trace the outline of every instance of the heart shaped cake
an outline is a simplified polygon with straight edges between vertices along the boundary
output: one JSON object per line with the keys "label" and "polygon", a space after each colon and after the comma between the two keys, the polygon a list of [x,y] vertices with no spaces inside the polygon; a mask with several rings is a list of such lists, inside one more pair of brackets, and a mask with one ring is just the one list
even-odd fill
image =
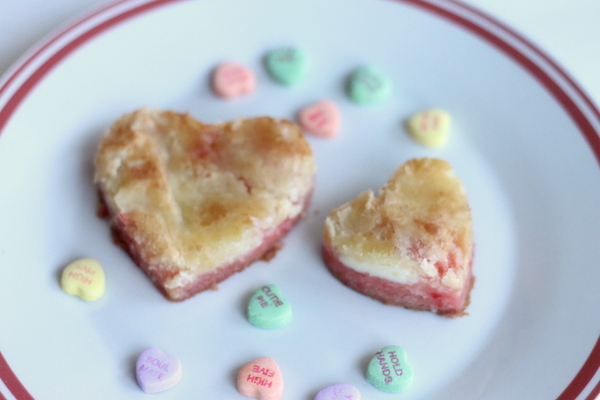
{"label": "heart shaped cake", "polygon": [[473,281],[471,266],[473,251],[473,238],[471,212],[463,185],[447,162],[439,159],[423,158],[410,160],[400,167],[376,196],[372,191],[365,191],[353,200],[332,211],[325,221],[323,249],[325,261],[331,272],[343,283],[359,292],[388,304],[403,306],[411,309],[432,311],[445,316],[462,316],[468,304]]}
{"label": "heart shaped cake", "polygon": [[267,258],[276,251],[282,238],[301,217],[309,202],[313,187],[315,167],[313,154],[299,127],[292,122],[265,117],[238,120],[214,125],[203,124],[187,114],[142,108],[119,119],[103,134],[95,160],[95,179],[114,233],[139,267],[148,275],[156,286],[169,300],[180,301],[208,289],[257,260]]}

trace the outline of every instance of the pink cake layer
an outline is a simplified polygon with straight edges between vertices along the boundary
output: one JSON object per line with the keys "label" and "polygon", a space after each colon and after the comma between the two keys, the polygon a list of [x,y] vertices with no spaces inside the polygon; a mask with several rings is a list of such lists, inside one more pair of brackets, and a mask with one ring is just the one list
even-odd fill
{"label": "pink cake layer", "polygon": [[401,306],[411,309],[417,310],[432,311],[438,314],[450,317],[462,316],[469,303],[469,295],[474,282],[470,268],[465,284],[460,292],[437,283],[433,284],[432,278],[422,278],[419,282],[411,284],[403,284],[357,271],[341,262],[334,250],[329,245],[323,245],[323,252],[324,260],[331,273],[347,286],[363,294],[387,304]]}
{"label": "pink cake layer", "polygon": [[[237,272],[241,271],[254,262],[261,259],[268,261],[274,256],[275,252],[281,248],[281,240],[300,219],[309,205],[312,191],[303,198],[303,212],[292,218],[288,218],[274,228],[264,232],[262,241],[260,245],[245,255],[230,263],[218,267],[206,273],[202,274],[186,285],[175,289],[168,289],[163,284],[176,273],[159,265],[149,265],[142,253],[147,250],[134,241],[132,237],[126,233],[132,227],[126,227],[129,222],[125,214],[117,214],[116,218],[111,218],[112,231],[115,242],[126,250],[137,266],[147,274],[155,285],[169,301],[183,301],[205,290],[217,288],[217,284]],[[106,217],[112,213],[100,196],[101,200],[98,213],[99,217]]]}

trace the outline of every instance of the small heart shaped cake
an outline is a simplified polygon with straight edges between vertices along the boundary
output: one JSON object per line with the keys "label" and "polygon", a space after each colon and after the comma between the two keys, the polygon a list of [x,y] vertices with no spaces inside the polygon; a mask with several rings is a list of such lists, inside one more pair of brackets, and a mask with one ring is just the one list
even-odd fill
{"label": "small heart shaped cake", "polygon": [[388,304],[398,305],[417,310],[426,310],[449,316],[462,316],[468,303],[473,280],[471,272],[473,241],[471,212],[463,185],[447,162],[437,159],[424,158],[410,160],[400,167],[376,196],[372,191],[365,191],[355,199],[332,211],[324,223],[324,259],[331,272],[343,283],[359,292]]}
{"label": "small heart shaped cake", "polygon": [[139,266],[169,300],[180,301],[208,289],[257,260],[269,258],[278,248],[281,239],[298,220],[309,203],[314,181],[315,163],[311,149],[298,126],[290,121],[261,117],[207,126],[186,114],[143,108],[120,118],[103,134],[95,160],[96,171],[95,178],[115,236]]}

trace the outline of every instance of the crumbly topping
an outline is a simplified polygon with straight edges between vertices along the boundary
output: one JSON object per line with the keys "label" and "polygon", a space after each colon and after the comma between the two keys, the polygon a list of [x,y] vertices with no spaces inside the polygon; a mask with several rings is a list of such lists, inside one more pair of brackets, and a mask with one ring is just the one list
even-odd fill
{"label": "crumbly topping", "polygon": [[376,195],[370,190],[362,193],[356,198],[333,211],[325,222],[324,241],[333,247],[340,258],[345,264],[358,270],[403,283],[414,283],[421,279],[433,279],[452,289],[461,289],[467,274],[472,252],[473,240],[471,214],[464,188],[446,161],[428,158],[410,160],[399,168],[385,186]]}
{"label": "crumbly topping", "polygon": [[300,213],[303,207],[301,201],[312,188],[315,165],[311,149],[297,126],[291,122],[263,117],[212,125],[203,124],[186,114],[143,108],[121,118],[103,135],[95,161],[96,169],[95,178],[114,217],[122,218],[136,242],[143,245],[150,264],[172,269],[171,286],[181,286],[198,274],[215,268],[244,255],[262,242],[263,232]]}

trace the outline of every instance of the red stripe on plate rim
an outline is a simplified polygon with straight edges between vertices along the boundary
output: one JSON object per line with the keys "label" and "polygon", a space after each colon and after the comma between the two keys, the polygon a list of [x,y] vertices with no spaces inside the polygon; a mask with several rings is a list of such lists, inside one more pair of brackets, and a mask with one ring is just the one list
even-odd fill
{"label": "red stripe on plate rim", "polygon": [[[19,380],[8,364],[8,363],[0,351],[0,378],[8,389],[17,400],[35,400]],[[4,398],[0,392],[0,399]]]}
{"label": "red stripe on plate rim", "polygon": [[595,387],[594,387],[590,393],[585,399],[586,400],[596,400],[599,398],[600,392],[600,380]]}
{"label": "red stripe on plate rim", "polygon": [[514,39],[525,45],[531,51],[538,56],[549,66],[573,89],[586,105],[591,110],[598,121],[600,121],[600,112],[593,102],[588,96],[574,81],[570,76],[566,74],[558,64],[538,48],[529,40],[500,21],[492,17],[469,5],[460,2],[456,0],[443,0],[449,3],[455,4],[499,28]]}
{"label": "red stripe on plate rim", "polygon": [[[468,30],[497,48],[511,58],[532,75],[561,105],[577,126],[595,155],[596,160],[600,165],[600,135],[570,95],[541,67],[537,63],[508,42],[474,21],[451,10],[423,0],[393,0],[414,5],[438,15]],[[509,28],[483,13],[456,0],[439,0],[440,3],[446,3],[464,10],[483,19],[492,26],[504,32],[514,39],[539,56],[563,79],[572,86],[576,93],[582,96],[582,100],[590,109],[600,124],[600,112],[578,86],[561,68],[539,49]]]}
{"label": "red stripe on plate rim", "polygon": [[33,54],[26,59],[19,63],[15,71],[7,78],[5,82],[0,88],[0,97],[18,76],[22,73],[25,68],[29,65],[54,43],[74,30],[85,23],[122,3],[127,2],[131,0],[119,0],[98,9],[86,15],[79,20],[68,26],[48,39],[45,43],[41,44],[39,48],[33,52]]}
{"label": "red stripe on plate rim", "polygon": [[[449,10],[422,0],[395,0],[412,4],[431,11],[465,28],[493,45],[514,60],[533,75],[552,95],[562,106],[583,135],[595,156],[598,163],[600,163],[600,135],[576,103],[555,80],[551,77],[536,63],[509,43],[488,30],[472,21]],[[501,31],[537,55],[576,92],[600,123],[600,111],[583,91],[564,70],[543,52],[529,41],[502,23],[482,12],[457,0],[440,0],[467,11],[480,18]],[[599,336],[584,364],[556,400],[576,400],[589,384],[600,367],[600,336]],[[600,395],[600,381],[594,388],[592,394]],[[590,397],[586,400],[596,399],[594,397]]]}
{"label": "red stripe on plate rim", "polygon": [[[392,0],[410,4],[437,15],[458,25],[490,43],[518,63],[545,87],[564,109],[577,126],[595,155],[596,159],[600,164],[600,136],[592,124],[570,95],[542,68],[533,60],[506,41],[476,22],[458,14],[450,9],[422,0]],[[28,77],[17,89],[0,110],[0,135],[9,120],[20,104],[39,82],[45,76],[61,61],[68,55],[97,35],[123,22],[152,9],[181,0],[153,0],[122,12],[82,33],[53,54]],[[535,54],[566,82],[590,110],[600,123],[600,111],[583,91],[564,70],[542,51],[525,38],[504,24],[473,7],[456,0],[439,0],[440,3],[445,3],[472,14],[498,29]],[[118,0],[89,14],[52,37],[34,53],[20,64],[0,89],[0,96],[25,69],[55,42],[86,22],[107,12],[120,5],[135,0]],[[589,384],[600,367],[600,335],[586,361],[570,383],[556,400],[575,400]],[[0,377],[18,400],[25,399],[33,399],[11,370],[0,352]],[[586,400],[591,400],[600,393],[600,381],[592,390]],[[9,387],[6,377],[11,385],[21,391],[19,396]]]}
{"label": "red stripe on plate rim", "polygon": [[[17,108],[41,79],[45,76],[60,62],[68,55],[97,35],[121,23],[150,10],[171,3],[177,2],[182,0],[152,0],[118,14],[98,24],[83,32],[53,54],[30,75],[15,91],[0,110],[0,135],[11,117]],[[112,7],[108,7],[103,10],[105,13],[120,4],[126,3],[129,0],[125,0],[113,4]],[[8,79],[12,80],[16,79],[18,75],[25,68],[17,68],[17,72]],[[67,29],[60,34],[63,36],[73,29]],[[25,61],[30,64],[34,58],[31,58]],[[48,42],[56,40],[52,39]]]}

